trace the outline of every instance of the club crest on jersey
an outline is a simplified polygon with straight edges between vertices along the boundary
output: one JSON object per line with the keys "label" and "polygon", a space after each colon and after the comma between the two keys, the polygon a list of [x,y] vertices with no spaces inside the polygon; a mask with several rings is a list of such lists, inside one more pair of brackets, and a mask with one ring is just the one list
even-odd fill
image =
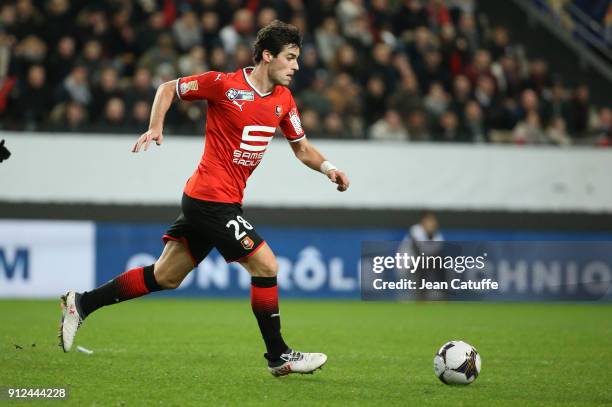
{"label": "club crest on jersey", "polygon": [[198,89],[198,81],[196,80],[191,80],[193,81],[185,82],[181,83],[179,88],[181,95],[183,95],[190,91],[197,91]]}
{"label": "club crest on jersey", "polygon": [[244,238],[241,241],[242,246],[247,250],[251,250],[253,248],[254,244],[253,240],[249,237],[248,236]]}
{"label": "club crest on jersey", "polygon": [[239,100],[253,101],[254,99],[254,93],[253,91],[243,90],[239,90],[232,88],[231,88],[226,92],[226,96],[230,101]]}
{"label": "club crest on jersey", "polygon": [[275,113],[277,117],[281,117],[282,111],[282,106],[280,105],[276,105],[275,108]]}

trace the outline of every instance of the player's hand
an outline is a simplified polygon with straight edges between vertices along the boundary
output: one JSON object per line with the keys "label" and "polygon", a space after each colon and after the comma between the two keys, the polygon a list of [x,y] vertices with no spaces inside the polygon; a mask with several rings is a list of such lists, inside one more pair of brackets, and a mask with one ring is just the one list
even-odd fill
{"label": "player's hand", "polygon": [[338,185],[337,190],[343,192],[347,190],[349,186],[349,182],[348,178],[344,172],[339,170],[331,170],[327,172],[328,178],[334,183]]}
{"label": "player's hand", "polygon": [[157,130],[150,129],[144,133],[140,136],[132,149],[132,152],[136,153],[140,151],[140,148],[144,145],[144,149],[146,152],[151,142],[151,141],[155,141],[158,146],[162,144],[163,138],[162,132]]}

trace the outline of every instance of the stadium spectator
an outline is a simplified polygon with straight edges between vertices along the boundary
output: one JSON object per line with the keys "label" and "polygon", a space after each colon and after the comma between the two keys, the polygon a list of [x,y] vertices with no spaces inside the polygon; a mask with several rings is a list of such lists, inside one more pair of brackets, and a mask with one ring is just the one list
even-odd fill
{"label": "stadium spectator", "polygon": [[462,13],[459,19],[458,26],[458,35],[464,39],[467,45],[467,49],[471,52],[475,52],[479,47],[481,43],[478,33],[475,18],[473,13]]}
{"label": "stadium spectator", "polygon": [[584,137],[589,124],[590,110],[589,100],[590,94],[588,87],[585,85],[580,85],[575,89],[574,94],[569,104],[568,123],[568,127],[574,136],[580,138]]}
{"label": "stadium spectator", "polygon": [[136,101],[141,100],[147,100],[152,101],[155,94],[155,89],[153,85],[150,72],[144,68],[138,68],[130,82],[131,85],[125,90],[126,101],[129,106],[133,106]]}
{"label": "stadium spectator", "polygon": [[135,37],[134,45],[139,55],[144,53],[158,42],[158,37],[165,31],[164,20],[164,16],[162,12],[154,12],[148,16],[147,23],[140,25]]}
{"label": "stadium spectator", "polygon": [[270,23],[278,18],[277,13],[275,9],[270,7],[263,7],[259,12],[257,16],[257,29],[260,29],[270,24]]}
{"label": "stadium spectator", "polygon": [[337,51],[333,61],[331,67],[334,70],[336,75],[343,73],[349,74],[354,80],[360,80],[362,77],[363,68],[360,64],[356,50],[351,44],[345,44],[340,46]]}
{"label": "stadium spectator", "polygon": [[542,97],[543,107],[542,106],[543,118],[547,124],[553,120],[559,118],[566,119],[568,115],[567,91],[560,80],[556,80],[550,89],[544,92]]}
{"label": "stadium spectator", "polygon": [[203,35],[203,44],[209,54],[213,47],[217,46],[221,46],[221,40],[219,36],[219,19],[217,14],[211,11],[202,13],[201,24]]}
{"label": "stadium spectator", "polygon": [[598,117],[598,121],[593,131],[597,145],[606,146],[612,144],[612,109],[609,107],[604,107],[600,109]]}
{"label": "stadium spectator", "polygon": [[424,27],[428,25],[429,19],[426,11],[419,0],[404,0],[395,14],[393,27],[395,35],[401,37],[405,36],[407,32],[412,31],[419,27]]}
{"label": "stadium spectator", "polygon": [[318,72],[310,87],[302,92],[299,99],[304,108],[313,110],[321,117],[326,116],[332,109],[332,105],[330,99],[325,95],[326,89],[326,83],[324,75]]}
{"label": "stadium spectator", "polygon": [[24,79],[27,75],[30,65],[35,64],[43,64],[47,56],[47,47],[40,37],[35,35],[28,35],[16,44],[14,50],[14,58],[12,62],[17,75]]}
{"label": "stadium spectator", "polygon": [[524,85],[524,88],[532,89],[541,95],[545,88],[546,89],[550,88],[551,84],[551,80],[548,71],[548,67],[545,61],[541,59],[536,59],[531,61],[529,65],[529,72]]}
{"label": "stadium spectator", "polygon": [[432,119],[433,121],[437,121],[440,116],[446,111],[449,104],[449,95],[445,92],[444,88],[441,83],[437,82],[432,83],[427,94],[424,99],[424,106],[428,114]]}
{"label": "stadium spectator", "polygon": [[388,44],[380,43],[373,46],[371,55],[372,61],[367,71],[369,76],[367,77],[378,76],[383,80],[385,87],[385,95],[386,97],[392,88],[393,90],[394,84],[398,82],[399,74],[393,66],[392,51],[391,47]]}
{"label": "stadium spectator", "polygon": [[96,122],[99,118],[99,115],[104,109],[109,100],[113,98],[119,98],[123,99],[124,94],[119,87],[119,83],[118,72],[112,67],[107,67],[102,70],[98,85],[94,86],[92,92],[92,98],[89,107],[89,114],[92,120]]}
{"label": "stadium spectator", "polygon": [[142,132],[144,129],[148,129],[151,106],[149,101],[145,100],[138,100],[133,106],[131,110],[131,114],[129,122],[129,128],[135,133]]}
{"label": "stadium spectator", "polygon": [[244,8],[237,11],[234,15],[233,22],[227,25],[220,30],[219,36],[223,45],[224,49],[228,55],[233,55],[239,43],[246,43],[251,44],[254,39],[255,28],[253,13],[248,9]]}
{"label": "stadium spectator", "polygon": [[51,83],[58,83],[64,80],[71,70],[76,61],[76,42],[73,36],[62,36],[59,40],[55,48],[49,57],[48,70],[48,75]]}
{"label": "stadium spectator", "polygon": [[352,135],[346,123],[343,121],[341,116],[336,112],[330,112],[326,117],[324,121],[324,132],[327,137],[338,138],[352,138]]}
{"label": "stadium spectator", "polygon": [[0,5],[0,23],[1,31],[8,36],[14,37],[16,36],[17,14],[16,9],[14,5],[9,3],[4,3]]}
{"label": "stadium spectator", "polygon": [[427,115],[425,111],[421,109],[416,109],[412,111],[408,117],[407,124],[407,128],[409,135],[410,141],[431,141],[432,139],[431,133],[428,124]]}
{"label": "stadium spectator", "polygon": [[461,116],[463,115],[465,108],[468,103],[472,98],[472,86],[468,78],[464,75],[458,75],[454,78],[452,90],[452,94],[451,109],[456,113]]}
{"label": "stadium spectator", "polygon": [[184,76],[188,76],[196,74],[201,72],[205,72],[209,70],[207,62],[207,57],[205,48],[201,46],[195,46],[190,49],[188,53],[183,55],[179,57],[177,65],[179,75]]}
{"label": "stadium spectator", "polygon": [[516,98],[518,97],[522,90],[522,80],[517,60],[514,56],[503,55],[500,60],[492,64],[491,71],[498,86],[498,90],[503,97]]}
{"label": "stadium spectator", "polygon": [[336,76],[334,83],[329,87],[325,93],[326,97],[330,100],[333,111],[342,114],[359,114],[361,111],[361,105],[359,101],[359,95],[360,93],[358,85],[354,82],[350,75],[346,73],[341,73]]}
{"label": "stadium spectator", "polygon": [[[317,76],[317,72],[319,69],[319,61],[316,48],[310,45],[304,46],[301,53],[301,60],[300,69],[296,72],[292,86],[292,90],[297,93],[301,93],[310,87],[313,83]],[[250,60],[250,52],[248,55]]]}
{"label": "stadium spectator", "polygon": [[174,46],[174,42],[170,34],[166,33],[163,33],[158,36],[157,45],[152,47],[144,53],[137,63],[137,68],[144,68],[151,72],[157,72],[159,67],[162,65],[166,65],[175,66],[177,59],[177,55]]}
{"label": "stadium spectator", "polygon": [[321,130],[320,115],[314,109],[306,108],[301,110],[300,114],[301,118],[302,126],[305,132],[312,138],[318,138],[323,136]]}
{"label": "stadium spectator", "polygon": [[322,25],[315,30],[315,38],[320,57],[326,66],[331,66],[337,54],[339,48],[345,43],[345,39],[340,35],[337,21],[332,17],[328,17],[323,21]]}
{"label": "stadium spectator", "polygon": [[181,52],[188,52],[191,48],[202,44],[202,31],[196,13],[192,11],[186,11],[180,18],[176,20],[172,28],[175,41]]}
{"label": "stadium spectator", "polygon": [[409,135],[407,131],[404,127],[400,116],[396,110],[391,109],[386,111],[384,117],[378,120],[370,127],[369,134],[369,138],[373,140],[390,141],[405,141],[409,140]]}
{"label": "stadium spectator", "polygon": [[571,144],[571,139],[566,130],[566,125],[564,119],[561,117],[556,117],[551,120],[549,125],[546,131],[546,135],[550,142],[554,144],[567,146]]}
{"label": "stadium spectator", "polygon": [[433,140],[441,142],[459,142],[466,141],[461,131],[458,118],[456,114],[450,110],[444,112],[439,118],[434,129]]}
{"label": "stadium spectator", "polygon": [[49,48],[51,48],[58,43],[59,39],[69,32],[73,23],[72,21],[75,17],[71,9],[69,0],[51,0],[46,3],[46,11],[43,24],[45,34],[44,38]]}
{"label": "stadium spectator", "polygon": [[47,118],[53,102],[52,91],[47,82],[45,68],[41,65],[32,65],[28,71],[27,81],[23,84],[20,84],[17,89],[18,102],[16,108],[26,130],[42,130]]}
{"label": "stadium spectator", "polygon": [[244,43],[240,43],[236,48],[234,55],[234,64],[229,68],[234,70],[240,68],[248,67],[253,65],[252,57],[250,47]]}
{"label": "stadium spectator", "polygon": [[57,94],[57,101],[64,102],[72,100],[80,103],[86,106],[89,106],[92,97],[89,85],[87,68],[81,64],[76,64],[65,79],[58,89]]}
{"label": "stadium spectator", "polygon": [[34,33],[40,33],[43,26],[44,18],[40,10],[37,9],[33,4],[31,0],[19,0],[15,2],[16,18],[16,22],[12,28],[12,33],[20,40]]}
{"label": "stadium spectator", "polygon": [[386,110],[385,96],[386,88],[384,80],[378,76],[372,76],[367,83],[364,95],[363,106],[368,107],[363,111],[363,116],[366,126],[370,126],[375,122],[382,118]]}
{"label": "stadium spectator", "polygon": [[509,41],[509,35],[508,31],[505,27],[499,26],[494,28],[492,35],[491,42],[488,49],[493,60],[498,60],[511,53]]}
{"label": "stadium spectator", "polygon": [[105,106],[103,115],[94,126],[94,131],[101,133],[109,132],[114,133],[131,133],[132,131],[129,127],[127,120],[125,103],[118,96],[113,98],[109,99]]}
{"label": "stadium spectator", "polygon": [[419,108],[423,105],[417,80],[413,73],[410,73],[403,76],[398,89],[393,92],[389,100],[389,105],[398,111],[402,117],[407,118],[412,111]]}
{"label": "stadium spectator", "polygon": [[79,62],[84,65],[87,69],[89,80],[93,83],[97,82],[100,77],[100,62],[103,58],[102,50],[102,46],[100,42],[96,40],[89,40],[83,45],[82,57]]}
{"label": "stadium spectator", "polygon": [[88,121],[87,111],[84,106],[77,102],[69,101],[71,102],[64,103],[57,106],[52,114],[50,129],[56,132],[68,132],[85,133],[91,130]]}
{"label": "stadium spectator", "polygon": [[228,57],[223,47],[219,46],[216,46],[211,49],[210,55],[209,66],[211,70],[223,72],[229,70],[228,63]]}
{"label": "stadium spectator", "polygon": [[485,124],[484,117],[480,105],[474,101],[470,101],[465,104],[463,115],[462,134],[461,139],[469,142],[480,143],[489,141],[488,130]]}
{"label": "stadium spectator", "polygon": [[513,131],[512,136],[513,142],[517,144],[548,144],[548,138],[542,128],[539,114],[535,110],[531,110],[526,113],[525,118],[518,122]]}
{"label": "stadium spectator", "polygon": [[348,31],[351,31],[351,25],[358,19],[362,17],[366,16],[366,9],[363,0],[340,0],[336,8],[336,15],[340,23],[342,30],[342,32],[346,35]]}

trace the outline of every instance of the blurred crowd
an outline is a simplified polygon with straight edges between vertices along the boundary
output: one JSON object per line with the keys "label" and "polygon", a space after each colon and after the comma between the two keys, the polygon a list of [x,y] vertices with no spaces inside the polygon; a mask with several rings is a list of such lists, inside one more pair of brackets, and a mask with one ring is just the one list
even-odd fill
{"label": "blurred crowd", "polygon": [[[503,27],[488,27],[478,21],[473,0],[225,0],[94,0],[85,2],[65,0],[3,0],[0,6],[0,129],[37,131],[139,133],[146,130],[156,87],[165,81],[210,70],[229,71],[252,64],[251,45],[257,30],[277,18],[296,25],[304,35],[300,67],[292,86],[307,134],[311,137],[359,139],[462,142],[508,142],[532,144],[566,144],[587,143],[606,145],[612,141],[612,110],[592,104],[586,84],[569,89],[541,58],[528,58],[522,46],[512,43],[510,31]],[[203,103],[177,102],[166,118],[166,132],[202,135],[206,110]]]}

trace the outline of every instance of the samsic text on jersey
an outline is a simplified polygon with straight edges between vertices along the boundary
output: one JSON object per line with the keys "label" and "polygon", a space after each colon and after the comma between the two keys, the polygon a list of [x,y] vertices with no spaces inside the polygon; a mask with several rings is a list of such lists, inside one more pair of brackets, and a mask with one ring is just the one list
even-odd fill
{"label": "samsic text on jersey", "polygon": [[278,84],[272,92],[262,93],[251,84],[247,77],[253,67],[242,69],[232,73],[224,73],[212,71],[197,75],[181,78],[177,82],[176,93],[180,99],[190,101],[204,99],[208,101],[205,148],[198,167],[188,181],[184,190],[186,194],[194,198],[209,201],[235,203],[241,204],[247,180],[260,162],[278,126],[290,142],[296,142],[305,137],[294,100],[289,89]]}

